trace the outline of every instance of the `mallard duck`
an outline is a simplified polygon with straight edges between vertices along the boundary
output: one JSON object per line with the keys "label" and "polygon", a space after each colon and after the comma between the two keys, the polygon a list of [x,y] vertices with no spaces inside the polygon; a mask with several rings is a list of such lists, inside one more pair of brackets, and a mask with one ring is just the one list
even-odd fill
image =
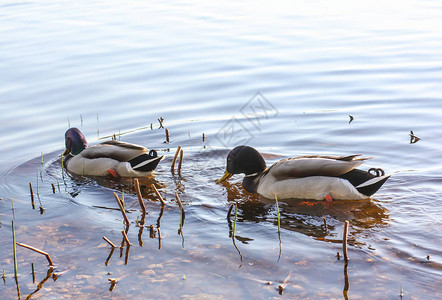
{"label": "mallard duck", "polygon": [[215,182],[221,183],[235,174],[244,173],[243,186],[248,192],[257,193],[266,198],[274,199],[275,195],[280,199],[290,199],[288,198],[319,200],[358,200],[370,198],[385,182],[391,175],[386,175],[382,169],[372,169],[365,171],[356,168],[369,158],[362,158],[358,155],[344,156],[302,156],[280,160],[267,169],[264,159],[258,151],[248,146],[238,146],[228,153],[226,170],[223,177]]}
{"label": "mallard duck", "polygon": [[101,176],[111,175],[115,177],[142,177],[147,175],[154,170],[164,156],[158,156],[156,150],[149,150],[143,146],[117,141],[108,141],[89,147],[86,139],[79,129],[75,128],[69,128],[65,134],[65,141],[66,149],[63,154],[65,166],[68,171],[78,175]]}

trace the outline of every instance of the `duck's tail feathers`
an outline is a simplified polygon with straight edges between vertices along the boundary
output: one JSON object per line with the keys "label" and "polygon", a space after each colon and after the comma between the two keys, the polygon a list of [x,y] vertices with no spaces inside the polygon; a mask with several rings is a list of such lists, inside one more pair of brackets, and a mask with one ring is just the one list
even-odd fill
{"label": "duck's tail feathers", "polygon": [[151,150],[148,154],[146,153],[140,155],[130,160],[129,162],[133,170],[141,172],[148,172],[152,171],[156,168],[158,164],[164,157],[165,156],[157,156],[157,152],[155,150]]}
{"label": "duck's tail feathers", "polygon": [[391,174],[388,175],[378,176],[368,180],[356,186],[356,189],[361,193],[367,196],[370,196],[374,194],[387,180],[391,175]]}

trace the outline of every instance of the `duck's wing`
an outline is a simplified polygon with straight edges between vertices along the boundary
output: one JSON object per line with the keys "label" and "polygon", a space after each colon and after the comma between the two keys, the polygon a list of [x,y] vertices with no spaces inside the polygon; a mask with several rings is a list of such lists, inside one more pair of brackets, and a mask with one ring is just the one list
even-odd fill
{"label": "duck's wing", "polygon": [[290,178],[298,178],[312,176],[329,176],[336,177],[346,173],[354,169],[363,163],[368,158],[358,158],[359,155],[353,155],[351,156],[303,156],[294,158],[284,159],[276,163],[268,169],[267,173],[279,180]]}
{"label": "duck's wing", "polygon": [[147,153],[148,149],[142,146],[118,141],[107,141],[100,144],[95,145],[87,148],[81,152],[82,156],[89,159],[102,158],[110,158],[119,161],[128,161],[142,154]]}

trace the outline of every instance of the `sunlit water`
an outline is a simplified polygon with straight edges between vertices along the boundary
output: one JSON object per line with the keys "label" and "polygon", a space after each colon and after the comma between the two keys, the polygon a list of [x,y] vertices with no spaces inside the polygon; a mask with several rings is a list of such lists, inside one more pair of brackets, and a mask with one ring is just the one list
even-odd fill
{"label": "sunlit water", "polygon": [[[427,299],[439,297],[442,280],[441,199],[442,77],[442,5],[433,1],[289,1],[217,3],[204,1],[167,2],[121,1],[5,1],[0,4],[0,155],[0,271],[6,271],[1,290],[2,298],[18,298],[13,264],[11,220],[15,219],[16,240],[51,253],[57,277],[48,274],[47,259],[24,248],[17,249],[20,298],[96,298],[266,298],[278,297],[278,285],[286,283],[282,298],[400,298]],[[281,229],[279,236],[276,204],[243,191],[238,175],[222,186],[214,183],[223,173],[226,155],[231,148],[244,142],[264,153],[269,166],[281,158],[305,154],[363,154],[372,158],[363,167],[380,167],[393,175],[370,202],[335,202],[331,206],[321,202],[291,201],[279,202]],[[152,176],[140,182],[148,211],[145,229],[136,225],[142,216],[131,181],[71,176],[63,172],[58,157],[64,146],[64,132],[70,125],[80,128],[92,144],[121,133],[121,140],[148,146],[167,156]],[[127,235],[133,246],[113,250],[101,239],[104,235],[119,246],[122,240],[123,220],[112,193],[123,195],[131,224]],[[344,220],[350,220],[348,267],[336,255],[341,252]],[[172,158],[178,145],[185,149],[181,175],[170,173]],[[174,198],[178,192],[185,209],[184,225],[179,236],[180,210]],[[233,240],[234,211],[229,221],[226,217],[231,203],[239,203]],[[154,182],[167,202],[163,210],[150,186]],[[170,143],[165,143],[165,133],[158,120],[161,116],[170,132]],[[28,182],[33,184],[36,209],[32,209]],[[410,144],[410,130],[422,140]],[[111,292],[109,278],[120,279]],[[150,224],[162,232],[151,237]],[[31,273],[31,262],[36,266],[35,282]]]}

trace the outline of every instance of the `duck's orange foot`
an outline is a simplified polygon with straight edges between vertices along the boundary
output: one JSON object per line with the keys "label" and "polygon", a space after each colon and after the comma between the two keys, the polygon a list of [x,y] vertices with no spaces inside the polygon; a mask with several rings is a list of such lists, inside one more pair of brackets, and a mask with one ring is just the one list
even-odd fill
{"label": "duck's orange foot", "polygon": [[110,168],[108,171],[110,175],[114,177],[115,178],[119,178],[119,176],[115,169]]}
{"label": "duck's orange foot", "polygon": [[324,198],[327,202],[331,203],[333,199],[332,199],[331,195],[327,194]]}

